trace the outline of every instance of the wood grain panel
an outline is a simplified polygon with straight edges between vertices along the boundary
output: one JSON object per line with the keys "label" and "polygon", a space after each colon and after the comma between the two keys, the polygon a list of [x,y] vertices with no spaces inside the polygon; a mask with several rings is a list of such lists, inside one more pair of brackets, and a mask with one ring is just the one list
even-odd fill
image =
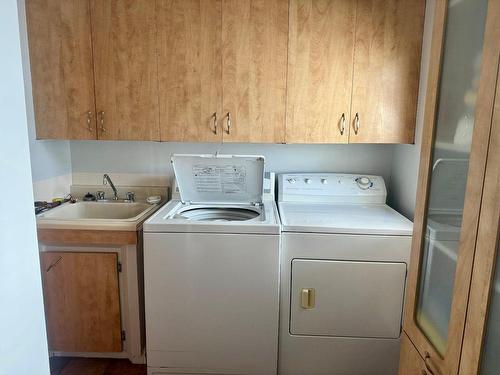
{"label": "wood grain panel", "polygon": [[222,61],[223,87],[223,111],[225,116],[228,112],[232,115],[231,127],[227,133],[227,118],[223,119],[224,135],[224,142],[284,143],[285,129],[286,72],[287,66],[288,20],[288,0],[223,0],[222,18],[223,57]]}
{"label": "wood grain panel", "polygon": [[486,164],[487,149],[492,123],[492,118],[495,95],[498,63],[500,48],[497,36],[500,29],[500,2],[489,2],[488,9],[478,94],[476,103],[474,131],[471,149],[459,250],[455,275],[451,313],[448,331],[448,344],[444,357],[439,354],[420,329],[415,320],[418,297],[419,276],[422,262],[422,251],[425,229],[425,222],[432,157],[437,106],[437,99],[443,43],[444,27],[447,8],[447,2],[436,2],[435,18],[431,55],[431,61],[425,109],[423,135],[417,194],[417,202],[415,210],[414,231],[408,279],[408,291],[405,309],[404,329],[422,356],[427,352],[430,356],[429,363],[437,374],[456,375],[459,369],[472,273]]}
{"label": "wood grain panel", "polygon": [[427,375],[427,372],[425,372],[425,364],[423,360],[420,356],[418,352],[411,342],[407,335],[403,332],[401,335],[401,355],[399,365],[399,375]]}
{"label": "wood grain panel", "polygon": [[[36,128],[37,139],[97,139],[96,130],[95,111],[90,18],[88,0],[27,0],[26,10],[33,96]],[[89,111],[91,114],[90,125],[88,121]]]}
{"label": "wood grain panel", "polygon": [[221,38],[221,0],[173,0],[167,1],[157,0],[158,20],[160,111],[161,141],[188,141],[213,142],[222,141],[222,131],[219,120],[214,124],[215,113],[221,118],[222,93]]}
{"label": "wood grain panel", "polygon": [[47,327],[49,350],[72,352],[118,352],[122,350],[120,308],[116,253],[85,253],[63,252],[41,252],[41,266]]}
{"label": "wood grain panel", "polygon": [[487,322],[489,315],[489,309],[495,286],[495,271],[500,273],[500,270],[495,270],[497,252],[500,235],[500,119],[500,75],[498,75],[494,113],[488,151],[488,157],[483,194],[472,276],[465,329],[463,346],[461,355],[459,375],[480,374],[481,360],[483,352],[484,339],[487,333]]}
{"label": "wood grain panel", "polygon": [[96,107],[98,114],[99,139],[126,140],[160,140],[159,131],[158,83],[158,75],[156,49],[157,45],[156,11],[155,2],[151,0],[91,0],[92,29],[96,94]]}
{"label": "wood grain panel", "polygon": [[[286,143],[348,143],[352,84],[356,1],[336,0],[290,0],[290,32],[289,39],[286,138]],[[342,135],[342,115],[344,113],[344,130]]]}
{"label": "wood grain panel", "polygon": [[[349,142],[354,143],[413,143],[416,123],[416,115],[425,6],[425,0],[358,0],[357,12],[351,123]],[[359,130],[357,134],[354,132],[356,112],[359,114]]]}
{"label": "wood grain panel", "polygon": [[137,244],[137,232],[133,231],[122,231],[100,230],[85,230],[63,229],[38,229],[38,241],[41,243],[54,245],[61,244],[84,245],[133,245]]}

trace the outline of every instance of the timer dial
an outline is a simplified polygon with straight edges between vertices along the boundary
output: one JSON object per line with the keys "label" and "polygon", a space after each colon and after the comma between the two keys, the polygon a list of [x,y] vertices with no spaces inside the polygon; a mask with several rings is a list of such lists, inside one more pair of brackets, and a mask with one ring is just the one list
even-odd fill
{"label": "timer dial", "polygon": [[373,184],[369,177],[359,177],[355,180],[359,188],[365,190],[373,186]]}

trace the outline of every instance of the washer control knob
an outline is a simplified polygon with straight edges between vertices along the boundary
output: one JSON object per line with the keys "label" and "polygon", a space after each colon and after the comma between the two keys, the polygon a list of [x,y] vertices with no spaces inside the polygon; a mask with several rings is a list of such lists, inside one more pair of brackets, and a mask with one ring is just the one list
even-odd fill
{"label": "washer control knob", "polygon": [[293,184],[296,182],[295,178],[289,178],[287,179],[288,183]]}
{"label": "washer control knob", "polygon": [[328,180],[326,178],[322,178],[321,181],[322,184],[326,185],[328,182]]}
{"label": "washer control knob", "polygon": [[310,178],[305,178],[304,181],[306,184],[311,184],[311,182],[312,182]]}
{"label": "washer control knob", "polygon": [[357,184],[361,189],[367,189],[374,185],[373,184],[369,177],[359,177],[355,180]]}

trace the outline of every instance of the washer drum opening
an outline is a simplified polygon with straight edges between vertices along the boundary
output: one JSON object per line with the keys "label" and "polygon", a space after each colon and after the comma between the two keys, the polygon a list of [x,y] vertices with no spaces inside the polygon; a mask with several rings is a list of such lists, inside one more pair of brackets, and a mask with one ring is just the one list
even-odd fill
{"label": "washer drum opening", "polygon": [[243,208],[229,207],[224,208],[222,207],[212,207],[208,208],[188,208],[179,212],[174,217],[194,221],[246,221],[254,219],[260,215],[259,212],[252,210]]}

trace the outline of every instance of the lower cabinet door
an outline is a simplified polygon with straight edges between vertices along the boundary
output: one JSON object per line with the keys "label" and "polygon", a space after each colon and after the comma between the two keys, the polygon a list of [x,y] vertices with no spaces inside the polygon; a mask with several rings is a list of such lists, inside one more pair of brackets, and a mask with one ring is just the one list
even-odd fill
{"label": "lower cabinet door", "polygon": [[401,337],[401,354],[399,368],[399,375],[431,375],[426,369],[424,361],[404,331]]}
{"label": "lower cabinet door", "polygon": [[119,288],[117,264],[118,260],[116,253],[65,252],[41,252],[41,266],[49,350],[67,352],[118,352],[122,350]]}

